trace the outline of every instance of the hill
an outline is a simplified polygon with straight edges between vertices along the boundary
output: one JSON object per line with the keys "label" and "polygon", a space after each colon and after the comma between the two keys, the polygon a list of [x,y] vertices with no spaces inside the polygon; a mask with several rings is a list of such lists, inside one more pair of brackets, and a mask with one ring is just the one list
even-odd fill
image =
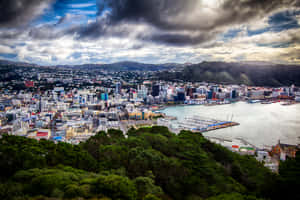
{"label": "hill", "polygon": [[158,73],[157,76],[158,79],[169,80],[180,80],[198,82],[204,81],[205,82],[209,82],[231,84],[242,84],[258,86],[289,86],[293,84],[300,86],[300,66],[296,65],[282,65],[269,63],[255,62],[227,63],[225,62],[203,62],[198,64],[186,66],[181,72],[170,72]]}
{"label": "hill", "polygon": [[109,64],[88,64],[69,66],[71,65],[67,65],[57,66],[60,67],[66,67],[70,68],[71,67],[76,69],[91,70],[97,70],[116,71],[156,71],[167,70],[175,68],[179,66],[181,66],[181,64],[148,64],[135,62],[127,61],[123,61],[125,62],[120,62]]}
{"label": "hill", "polygon": [[281,86],[289,86],[293,84],[300,86],[300,65],[283,65],[264,62],[238,62],[234,63],[218,62],[204,62],[197,64],[188,64],[190,63],[182,64],[175,63],[157,64],[149,64],[127,61],[108,64],[94,64],[72,65],[41,66],[35,64],[14,62],[4,60],[0,60],[0,67],[9,67],[10,69],[14,67],[38,67],[50,69],[63,68],[94,71],[101,71],[101,70],[114,72],[123,71],[144,71],[156,72],[154,78],[160,80],[165,80],[172,81],[181,80],[195,82],[206,82],[230,84],[243,84],[255,86],[270,86],[274,87]]}
{"label": "hill", "polygon": [[[52,68],[56,67],[63,68],[70,68],[84,70],[96,70],[117,71],[155,71],[168,70],[185,66],[184,64],[171,63],[161,64],[148,64],[136,62],[126,61],[122,62],[120,62],[108,64],[93,64],[71,65],[66,65],[44,66],[39,66],[42,67],[48,67]],[[9,66],[14,67],[12,66],[23,67],[36,67],[39,65],[34,64],[18,62],[9,61],[5,60],[0,60],[0,66]]]}
{"label": "hill", "polygon": [[37,66],[36,64],[21,62],[17,62],[6,60],[0,60],[0,66],[15,66],[20,67],[18,66],[25,67],[32,67]]}
{"label": "hill", "polygon": [[[61,199],[79,199],[124,200],[225,200],[233,199],[238,200],[273,199],[289,199],[293,197],[297,200],[299,181],[300,158],[298,154],[296,160],[287,160],[281,168],[280,175],[274,174],[250,156],[241,156],[207,140],[199,133],[183,131],[177,136],[164,127],[152,127],[150,128],[132,129],[127,133],[128,137],[124,137],[123,133],[118,130],[111,130],[107,132],[101,132],[79,145],[74,145],[63,143],[56,144],[50,141],[43,140],[39,141],[22,137],[4,135],[0,140],[0,199],[27,199],[31,200],[46,199],[52,200]],[[282,194],[280,188],[284,188],[286,193]]]}

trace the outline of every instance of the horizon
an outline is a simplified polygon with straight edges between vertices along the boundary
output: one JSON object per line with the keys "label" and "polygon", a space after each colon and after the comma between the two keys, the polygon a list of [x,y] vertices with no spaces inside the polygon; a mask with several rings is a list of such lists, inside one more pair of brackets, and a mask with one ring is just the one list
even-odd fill
{"label": "horizon", "polygon": [[103,63],[92,63],[72,64],[64,64],[58,63],[56,64],[42,65],[32,62],[24,62],[7,59],[0,59],[0,64],[1,66],[1,62],[10,62],[18,64],[18,63],[22,63],[31,65],[35,65],[43,67],[65,66],[72,66],[91,65],[109,65],[121,63],[135,63],[147,65],[164,65],[168,64],[189,65],[195,65],[205,63],[212,63],[216,62],[225,63],[229,63],[227,64],[234,63],[255,65],[287,65],[300,66],[300,64],[294,64],[286,63],[288,64],[277,63],[266,61],[255,61],[251,60],[247,61],[227,61],[229,62],[224,61],[212,60],[211,61],[205,60],[202,61],[197,63],[186,62],[180,63],[182,62],[175,62],[155,63],[150,63],[142,62],[131,60],[123,60],[115,62]]}
{"label": "horizon", "polygon": [[270,62],[276,64],[300,64],[300,5],[297,0],[277,1],[268,0],[264,1],[250,0],[244,1],[232,0],[188,0],[162,1],[150,0],[146,2],[134,0],[88,0],[84,1],[48,0],[43,1],[33,0],[12,0],[0,3],[0,59],[20,62],[33,63],[44,66],[67,65],[77,65],[93,63],[109,64],[119,62],[128,61],[151,64],[178,63],[225,62]]}

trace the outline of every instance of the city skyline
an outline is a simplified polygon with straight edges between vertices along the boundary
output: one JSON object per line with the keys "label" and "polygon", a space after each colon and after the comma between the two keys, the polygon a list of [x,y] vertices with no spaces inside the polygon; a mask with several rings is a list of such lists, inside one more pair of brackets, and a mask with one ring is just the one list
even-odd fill
{"label": "city skyline", "polygon": [[163,63],[174,62],[183,63],[187,62],[196,63],[204,61],[223,61],[228,62],[251,61],[262,61],[285,64],[300,64],[299,26],[300,16],[300,6],[298,0],[274,1],[269,0],[263,1],[254,0],[240,1],[215,0],[213,1],[183,0],[170,1],[166,0],[160,1],[153,0],[147,1],[128,0],[124,1],[114,0],[91,0],[83,1],[47,0],[43,1],[33,0],[13,0],[0,3],[1,12],[0,17],[0,59],[34,63],[46,65],[95,63],[110,63],[128,60],[146,63]]}
{"label": "city skyline", "polygon": [[17,200],[70,200],[74,199],[91,200],[266,200],[300,199],[300,69],[300,0],[48,0],[0,0],[0,199]]}

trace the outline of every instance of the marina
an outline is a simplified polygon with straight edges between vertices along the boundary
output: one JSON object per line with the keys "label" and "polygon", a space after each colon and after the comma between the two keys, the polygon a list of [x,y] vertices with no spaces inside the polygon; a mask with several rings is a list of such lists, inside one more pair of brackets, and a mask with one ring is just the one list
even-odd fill
{"label": "marina", "polygon": [[239,123],[231,121],[233,120],[225,121],[207,118],[202,116],[195,115],[193,116],[184,118],[184,120],[180,120],[180,121],[176,120],[177,118],[165,116],[167,117],[160,119],[158,119],[157,124],[159,125],[166,126],[172,131],[176,133],[178,133],[183,130],[188,130],[194,132],[200,132],[202,133],[212,131],[219,129],[222,129],[239,125]]}
{"label": "marina", "polygon": [[[172,118],[168,117],[158,120],[158,125],[163,125],[168,127],[172,132],[179,133],[183,130],[191,131],[197,133],[204,133],[212,131],[219,129],[223,129],[231,127],[241,125],[238,123],[232,121],[233,115],[231,116],[231,120],[224,121],[220,120],[212,119],[205,117],[196,115],[192,115],[194,116],[186,117],[182,120],[178,121]],[[229,148],[235,151],[240,151],[247,154],[253,154],[254,150],[260,148],[254,145],[243,138],[242,137],[232,138],[217,137],[209,135],[209,133],[204,135],[205,138],[211,141]]]}
{"label": "marina", "polygon": [[[251,144],[256,146],[258,148],[262,148],[276,144],[280,139],[283,143],[296,145],[300,140],[299,134],[300,122],[300,116],[298,111],[300,111],[300,104],[295,104],[287,106],[283,106],[279,103],[265,104],[258,103],[252,104],[245,102],[238,102],[236,103],[223,105],[215,107],[211,106],[196,105],[194,106],[175,106],[166,108],[160,111],[168,116],[172,116],[177,118],[177,120],[167,120],[160,125],[162,125],[170,127],[172,132],[179,133],[178,127],[180,122],[186,123],[187,119],[196,116],[200,116],[205,119],[218,119],[215,121],[232,122],[238,122],[239,125],[202,132],[204,136],[212,138],[219,138],[218,142],[223,143],[222,139],[233,140],[232,144],[240,144],[241,147],[245,145],[235,138],[241,138]],[[228,146],[232,145],[228,141]]]}
{"label": "marina", "polygon": [[191,117],[186,117],[184,121],[180,122],[178,122],[178,129],[181,130],[189,130],[195,132],[206,132],[215,130],[239,125],[239,123],[230,121],[224,121],[206,118],[205,117],[197,116],[196,115]]}

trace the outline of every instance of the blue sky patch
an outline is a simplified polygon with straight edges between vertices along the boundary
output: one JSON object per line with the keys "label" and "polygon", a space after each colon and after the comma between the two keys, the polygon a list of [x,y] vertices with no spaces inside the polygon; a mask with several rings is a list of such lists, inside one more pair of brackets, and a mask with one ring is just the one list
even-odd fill
{"label": "blue sky patch", "polygon": [[224,34],[223,33],[222,40],[226,42],[227,41],[231,39],[236,37],[238,34],[238,33],[242,31],[241,29],[231,29],[228,31]]}
{"label": "blue sky patch", "polygon": [[285,43],[281,43],[279,42],[277,43],[263,44],[257,44],[257,46],[264,47],[281,48],[287,48],[292,44],[289,42]]}
{"label": "blue sky patch", "polygon": [[97,15],[97,7],[96,0],[87,0],[83,1],[79,0],[71,0],[73,1],[67,0],[57,0],[51,7],[47,9],[45,13],[32,23],[35,24],[40,24],[51,23],[53,24],[59,22],[60,19],[68,14],[81,16],[85,16],[85,21],[82,21],[82,23],[86,23],[87,21],[91,19],[95,19]]}
{"label": "blue sky patch", "polygon": [[296,18],[297,15],[300,15],[300,11],[293,11],[287,10],[289,11],[285,11],[277,13],[270,17],[268,22],[270,26],[270,30],[275,32],[279,32],[281,31],[300,27]]}
{"label": "blue sky patch", "polygon": [[17,54],[11,53],[0,53],[0,57],[4,57],[6,59],[12,59],[17,57]]}
{"label": "blue sky patch", "polygon": [[258,35],[267,32],[279,32],[284,31],[290,29],[300,28],[300,26],[298,22],[296,17],[299,15],[300,15],[300,11],[286,10],[287,11],[280,12],[273,15],[269,17],[268,22],[268,27],[263,28],[255,30],[251,30],[249,29],[247,30],[248,34],[248,36]]}

